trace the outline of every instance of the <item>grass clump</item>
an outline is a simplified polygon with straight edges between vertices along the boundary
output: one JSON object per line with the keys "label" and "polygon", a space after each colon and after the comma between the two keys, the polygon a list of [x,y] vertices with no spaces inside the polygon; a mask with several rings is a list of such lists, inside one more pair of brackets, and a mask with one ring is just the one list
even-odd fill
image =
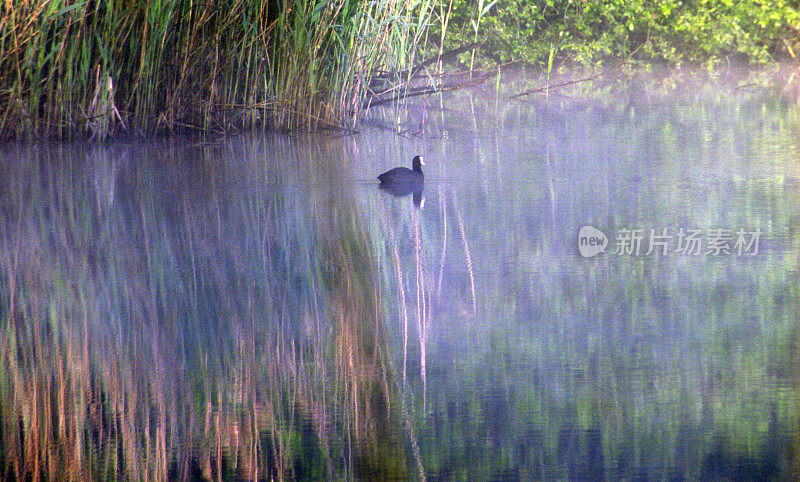
{"label": "grass clump", "polygon": [[135,134],[181,129],[227,130],[258,125],[289,129],[317,125],[352,126],[358,118],[367,79],[379,70],[404,68],[413,52],[416,41],[424,34],[431,6],[430,0],[331,1],[314,0],[224,1],[149,0],[145,2],[77,0],[39,0],[31,2],[9,1],[0,6],[0,137],[64,136],[83,132],[102,139],[121,129]]}

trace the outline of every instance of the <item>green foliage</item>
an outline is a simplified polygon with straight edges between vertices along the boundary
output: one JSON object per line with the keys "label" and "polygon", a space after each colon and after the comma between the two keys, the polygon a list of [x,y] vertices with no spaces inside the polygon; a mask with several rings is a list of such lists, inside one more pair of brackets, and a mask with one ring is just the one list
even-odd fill
{"label": "green foliage", "polygon": [[479,24],[474,21],[475,14],[471,3],[463,0],[454,0],[446,48],[456,46],[475,39],[484,42],[483,62],[519,60],[543,66],[548,60],[550,44],[554,44],[561,60],[589,64],[606,59],[624,59],[666,62],[675,66],[687,62],[713,65],[730,59],[762,63],[785,56],[796,56],[800,12],[797,3],[780,0],[731,2],[723,0],[667,0],[663,2],[649,2],[642,0],[602,2],[594,0],[579,2],[568,0],[550,0],[534,2],[519,2],[500,0],[488,14],[478,16]]}

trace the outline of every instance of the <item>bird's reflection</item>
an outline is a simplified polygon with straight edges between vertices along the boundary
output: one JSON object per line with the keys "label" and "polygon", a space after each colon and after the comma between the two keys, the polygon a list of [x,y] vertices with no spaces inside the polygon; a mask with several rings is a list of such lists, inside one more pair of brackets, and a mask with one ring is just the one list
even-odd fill
{"label": "bird's reflection", "polygon": [[401,183],[386,184],[382,184],[378,187],[396,197],[404,197],[412,194],[414,206],[419,209],[423,209],[425,200],[423,193],[424,193],[424,182],[399,182]]}

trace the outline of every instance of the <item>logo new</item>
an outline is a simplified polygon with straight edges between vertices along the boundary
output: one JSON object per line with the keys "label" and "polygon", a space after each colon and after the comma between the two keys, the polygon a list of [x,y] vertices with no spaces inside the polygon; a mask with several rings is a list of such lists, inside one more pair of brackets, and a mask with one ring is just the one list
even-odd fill
{"label": "logo new", "polygon": [[600,253],[605,252],[608,245],[608,238],[603,232],[591,226],[584,226],[579,230],[578,237],[578,247],[580,255],[586,258],[593,257]]}

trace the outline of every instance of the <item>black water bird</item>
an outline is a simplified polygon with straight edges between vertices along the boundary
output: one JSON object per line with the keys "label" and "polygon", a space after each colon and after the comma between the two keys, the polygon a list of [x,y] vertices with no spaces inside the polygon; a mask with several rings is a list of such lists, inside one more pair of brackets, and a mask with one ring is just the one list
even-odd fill
{"label": "black water bird", "polygon": [[414,156],[412,163],[413,170],[405,167],[396,167],[378,176],[380,183],[380,187],[387,189],[391,186],[401,186],[406,185],[410,190],[414,190],[414,186],[420,186],[424,185],[424,174],[422,171],[422,166],[425,165],[423,156]]}
{"label": "black water bird", "polygon": [[412,162],[413,169],[409,169],[404,167],[398,167],[390,170],[378,176],[380,183],[380,188],[396,197],[403,197],[413,193],[414,205],[418,208],[424,207],[424,199],[423,195],[424,187],[424,175],[421,168],[425,164],[423,156],[415,156]]}

